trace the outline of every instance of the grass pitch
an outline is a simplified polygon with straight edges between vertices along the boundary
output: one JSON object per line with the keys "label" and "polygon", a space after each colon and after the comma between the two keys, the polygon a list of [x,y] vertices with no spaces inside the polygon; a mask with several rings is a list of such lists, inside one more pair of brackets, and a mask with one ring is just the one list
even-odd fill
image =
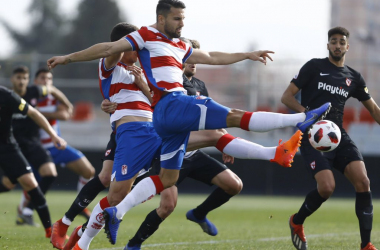
{"label": "grass pitch", "polygon": [[[290,231],[288,225],[288,219],[291,214],[296,212],[303,201],[303,198],[281,197],[239,196],[232,198],[228,203],[209,214],[208,218],[214,222],[218,228],[219,234],[214,237],[209,236],[203,232],[197,224],[186,220],[185,213],[199,204],[205,199],[207,195],[180,195],[177,207],[173,214],[162,223],[158,231],[145,242],[142,249],[163,249],[167,250],[202,249],[208,250],[223,249],[227,250],[238,249],[294,249],[290,239]],[[342,249],[346,250],[359,249],[360,238],[357,219],[354,208],[354,198],[348,199],[333,198],[328,201],[312,216],[305,222],[305,230],[308,240],[309,249]],[[44,238],[44,232],[43,227],[15,226],[16,208],[21,194],[20,190],[1,194],[0,211],[0,249],[53,249],[48,239]],[[119,231],[116,245],[111,245],[107,240],[103,231],[93,240],[90,249],[105,250],[122,249],[135,232],[147,214],[159,204],[159,196],[133,209],[124,217]],[[69,207],[76,196],[76,192],[49,192],[47,198],[53,222],[59,219]],[[378,248],[380,245],[380,200],[374,200],[374,219],[372,235],[372,241]],[[69,235],[75,226],[85,222],[83,218],[77,217],[70,228],[68,233]],[[37,215],[35,212],[35,221],[40,223]],[[99,198],[106,194],[102,193]]]}

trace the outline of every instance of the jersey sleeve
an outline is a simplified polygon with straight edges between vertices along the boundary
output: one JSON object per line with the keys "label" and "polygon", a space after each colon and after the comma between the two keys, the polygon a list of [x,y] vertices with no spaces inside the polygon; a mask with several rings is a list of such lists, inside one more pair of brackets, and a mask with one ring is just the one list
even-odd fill
{"label": "jersey sleeve", "polygon": [[105,79],[110,77],[116,66],[116,65],[113,67],[109,69],[106,68],[105,62],[105,58],[101,58],[103,59],[100,59],[99,64],[99,69],[98,67],[99,73],[99,78],[101,79]]}
{"label": "jersey sleeve", "polygon": [[47,88],[48,87],[44,86],[35,85],[31,87],[31,92],[32,96],[38,99],[45,97],[48,95]]}
{"label": "jersey sleeve", "polygon": [[193,53],[193,49],[189,44],[185,43],[186,45],[186,51],[187,51],[183,59],[182,58],[182,63],[185,63],[191,55]]}
{"label": "jersey sleeve", "polygon": [[145,46],[145,42],[147,41],[149,34],[148,35],[148,30],[146,27],[142,27],[140,30],[132,32],[133,33],[128,34],[125,38],[131,45],[132,46],[132,50],[135,51],[142,50]]}
{"label": "jersey sleeve", "polygon": [[352,96],[353,97],[357,99],[362,102],[362,101],[366,101],[370,99],[371,97],[369,93],[368,89],[364,80],[364,79],[360,73],[359,78],[359,83],[355,91]]}
{"label": "jersey sleeve", "polygon": [[11,108],[14,113],[20,113],[24,115],[26,115],[29,108],[28,102],[27,104],[26,101],[20,97],[15,93],[12,91],[9,96],[9,101]]}
{"label": "jersey sleeve", "polygon": [[300,89],[301,89],[305,86],[310,82],[314,75],[314,64],[311,60],[302,66],[302,67],[299,72],[291,81],[292,82]]}

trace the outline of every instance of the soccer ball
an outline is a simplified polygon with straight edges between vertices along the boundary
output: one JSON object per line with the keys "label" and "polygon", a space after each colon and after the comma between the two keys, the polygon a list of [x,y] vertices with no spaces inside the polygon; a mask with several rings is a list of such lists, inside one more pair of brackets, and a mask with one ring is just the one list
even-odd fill
{"label": "soccer ball", "polygon": [[341,138],[341,132],[339,128],[334,122],[327,120],[321,120],[314,124],[308,132],[308,138],[311,145],[316,149],[323,152],[328,152],[333,150],[339,145]]}

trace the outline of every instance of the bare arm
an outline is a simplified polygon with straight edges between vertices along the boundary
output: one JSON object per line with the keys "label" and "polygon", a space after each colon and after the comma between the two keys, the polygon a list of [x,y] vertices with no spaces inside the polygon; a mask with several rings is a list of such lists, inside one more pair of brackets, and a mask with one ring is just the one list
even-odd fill
{"label": "bare arm", "polygon": [[68,108],[64,105],[62,104],[58,104],[57,109],[55,112],[41,112],[40,110],[40,113],[44,115],[48,120],[52,120],[53,119],[66,121],[67,120],[71,118],[72,113],[70,113]]}
{"label": "bare arm", "polygon": [[198,49],[192,51],[193,52],[186,62],[192,64],[198,64],[221,65],[226,65],[231,64],[248,59],[255,61],[259,61],[265,64],[268,57],[272,62],[273,61],[269,54],[275,52],[267,50],[249,52],[243,53],[236,53],[214,52],[209,52]]}
{"label": "bare arm", "polygon": [[362,103],[370,113],[371,115],[379,125],[380,123],[380,109],[379,107],[373,99],[373,98],[370,99],[366,101],[363,101]]}
{"label": "bare arm", "polygon": [[66,147],[66,141],[59,137],[54,130],[50,125],[46,118],[39,112],[31,106],[29,104],[29,108],[27,114],[34,122],[48,133],[51,137],[54,144],[56,148],[61,149],[67,148]]}
{"label": "bare arm", "polygon": [[292,110],[298,112],[303,112],[305,111],[305,107],[304,107],[299,103],[295,97],[295,96],[299,91],[298,87],[292,82],[291,82],[288,87],[283,94],[281,100],[282,103]]}
{"label": "bare arm", "polygon": [[89,61],[97,59],[104,58],[108,57],[114,54],[132,50],[131,44],[125,39],[120,39],[120,40],[113,42],[99,43],[92,46],[84,50],[70,54],[62,56],[58,56],[50,58],[47,62],[48,69],[51,69],[60,64],[64,65],[72,62]]}
{"label": "bare arm", "polygon": [[52,94],[56,99],[68,108],[68,111],[70,115],[73,113],[73,106],[72,104],[64,94],[58,89],[53,86],[49,86],[51,87],[47,87],[47,89],[48,93]]}

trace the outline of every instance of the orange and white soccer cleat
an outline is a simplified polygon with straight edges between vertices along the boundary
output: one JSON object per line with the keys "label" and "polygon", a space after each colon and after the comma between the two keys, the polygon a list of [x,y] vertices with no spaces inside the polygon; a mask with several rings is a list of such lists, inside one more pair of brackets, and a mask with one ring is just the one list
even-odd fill
{"label": "orange and white soccer cleat", "polygon": [[379,250],[370,242],[363,248],[360,249],[362,250]]}
{"label": "orange and white soccer cleat", "polygon": [[52,243],[53,247],[59,249],[63,249],[66,238],[66,234],[69,226],[64,224],[62,221],[62,219],[59,220],[53,224],[52,229],[51,239],[50,242]]}
{"label": "orange and white soccer cleat", "polygon": [[79,246],[77,242],[74,247],[74,248],[71,249],[74,250],[84,250],[79,247]]}
{"label": "orange and white soccer cleat", "polygon": [[79,240],[80,238],[79,234],[78,236],[78,231],[81,230],[82,226],[81,224],[80,226],[76,227],[70,236],[70,237],[64,247],[63,250],[71,250]]}
{"label": "orange and white soccer cleat", "polygon": [[279,145],[276,149],[275,158],[270,160],[271,162],[275,162],[284,167],[291,167],[291,164],[296,153],[301,145],[301,141],[303,133],[299,130],[297,130],[293,136],[287,141],[281,144],[282,140],[279,141]]}

